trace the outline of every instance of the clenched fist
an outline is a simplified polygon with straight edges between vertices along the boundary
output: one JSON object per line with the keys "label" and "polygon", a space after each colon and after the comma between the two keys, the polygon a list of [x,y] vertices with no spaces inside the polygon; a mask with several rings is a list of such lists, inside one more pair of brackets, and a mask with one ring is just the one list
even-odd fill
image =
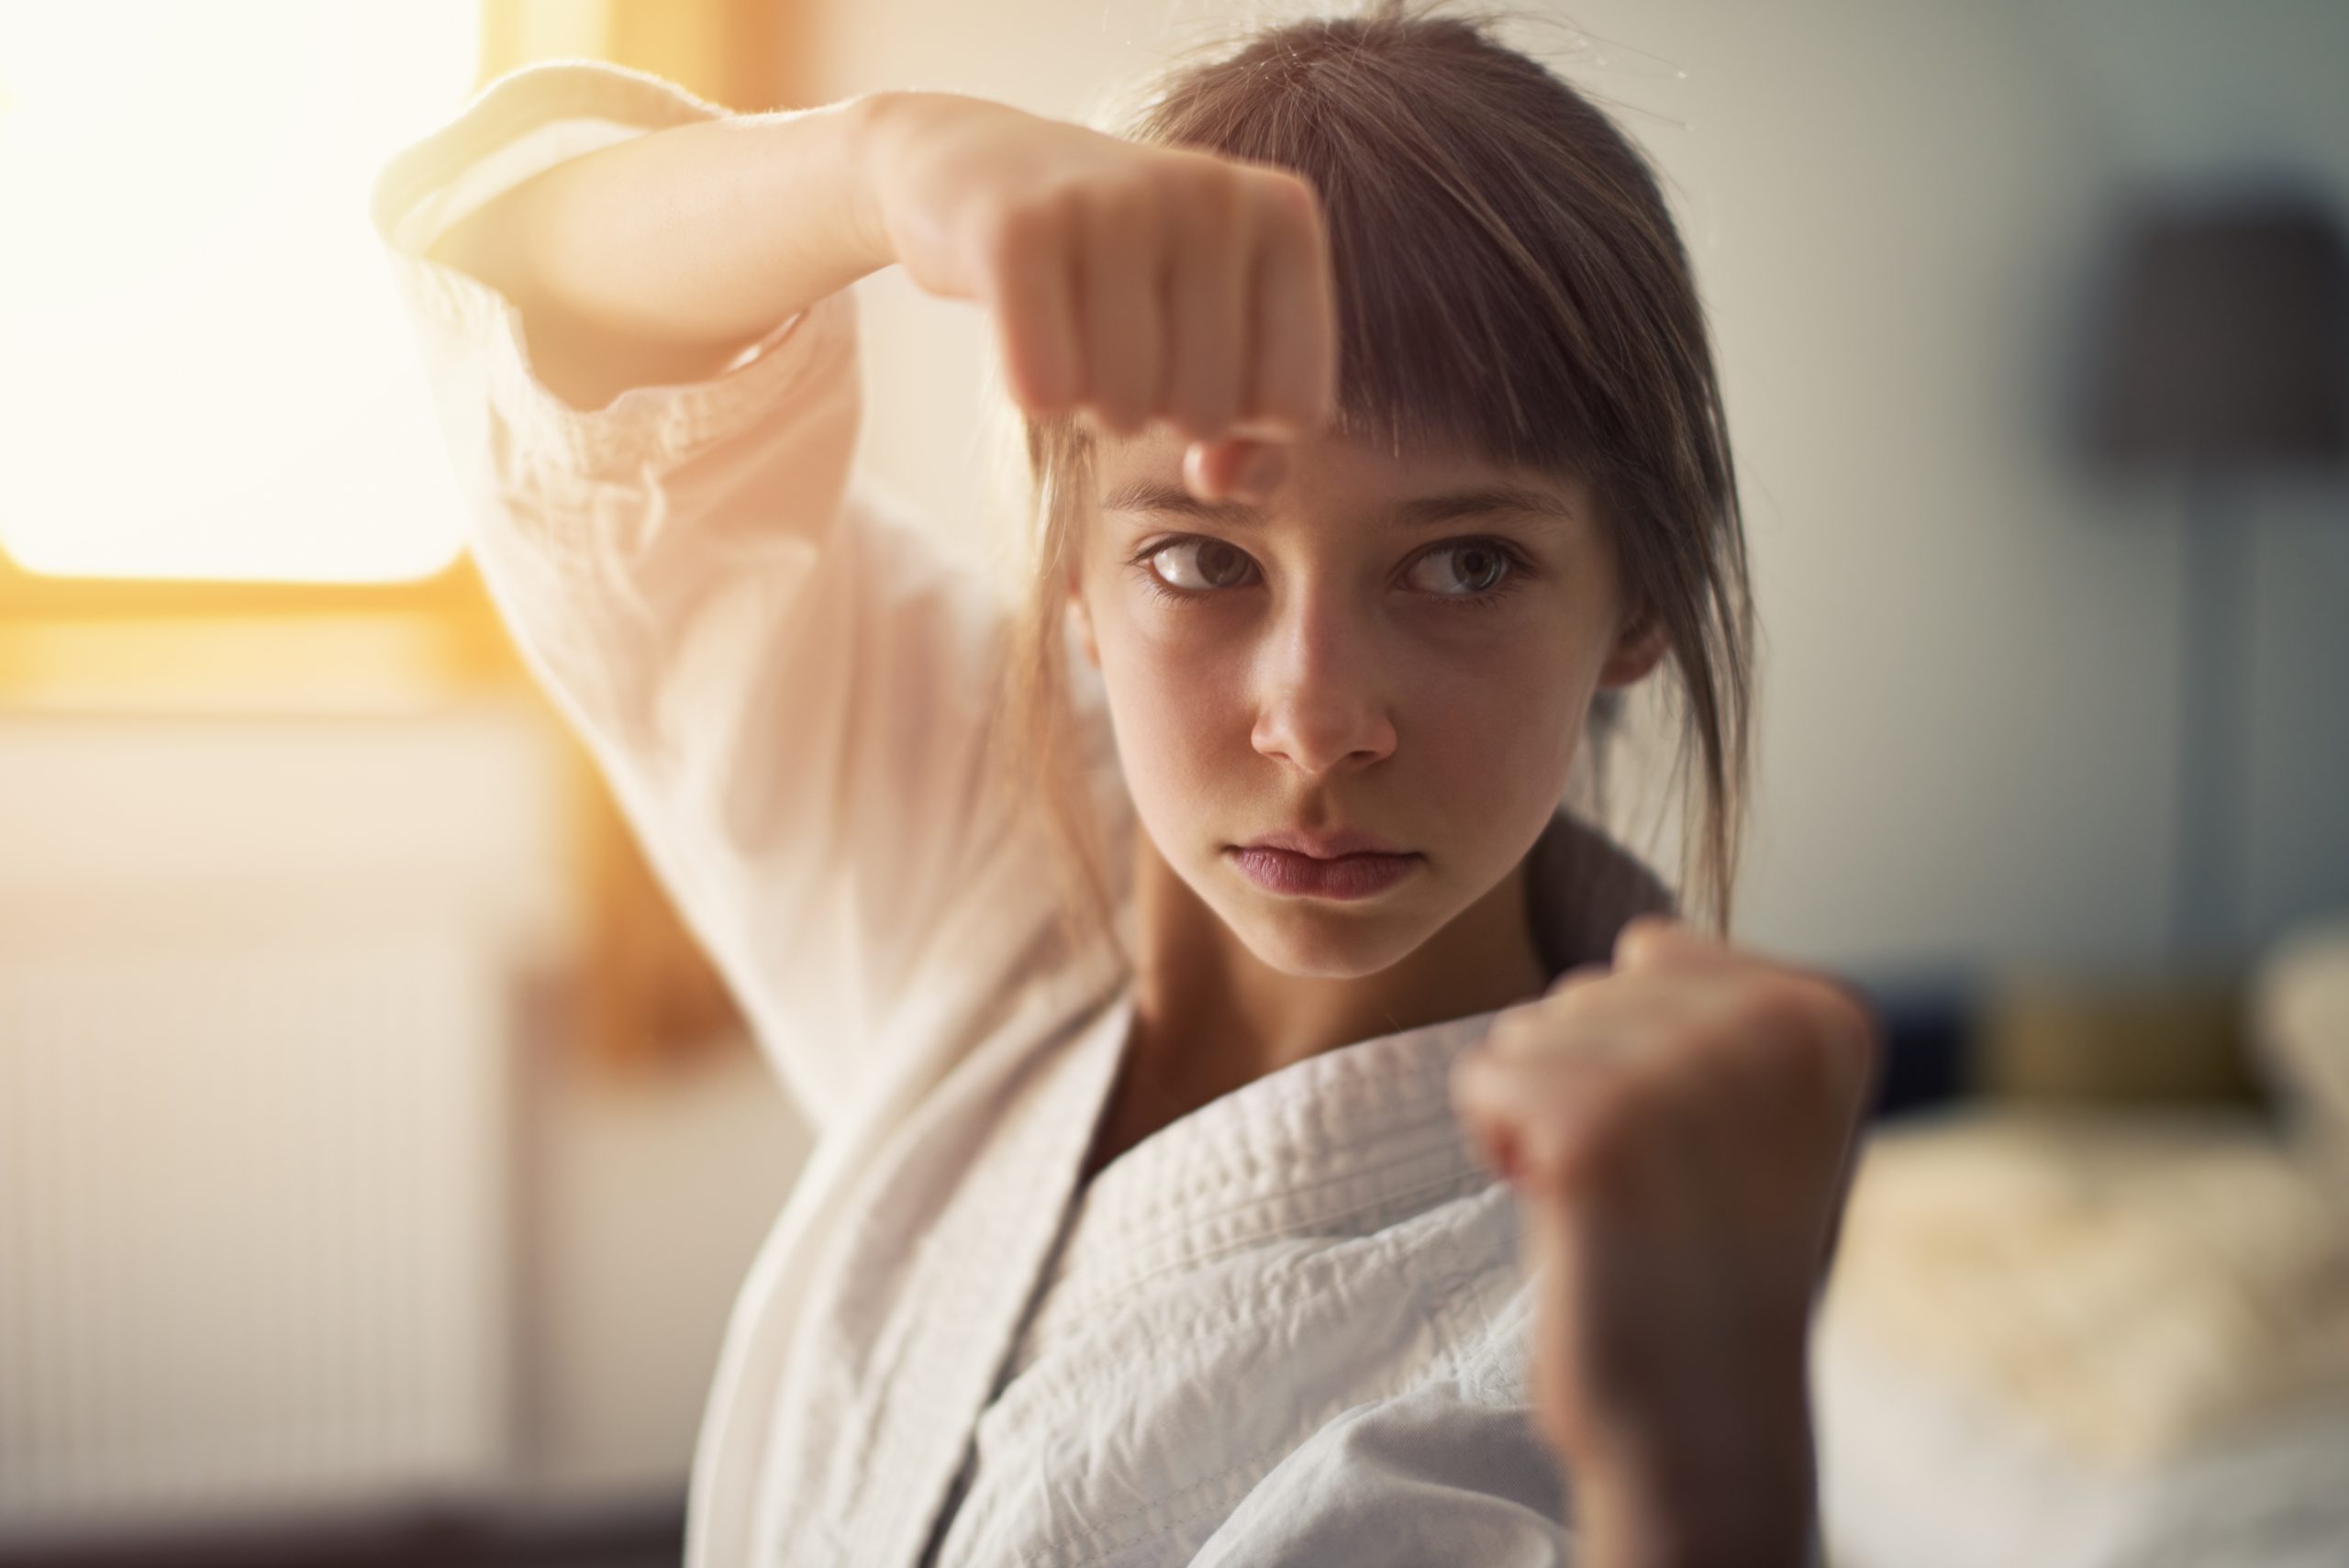
{"label": "clenched fist", "polygon": [[1298,175],[1197,150],[1147,146],[983,99],[941,93],[889,94],[874,108],[868,156],[877,216],[890,250],[919,287],[942,296],[980,301],[991,313],[1012,397],[1031,415],[1074,413],[1122,436],[1163,419],[1193,439],[1185,478],[1212,495],[1230,491],[1263,443],[1277,444],[1316,432],[1331,417],[1336,387],[1335,317],[1328,242],[1316,192]]}
{"label": "clenched fist", "polygon": [[1833,1242],[1880,1045],[1877,1022],[1853,992],[1824,976],[1753,957],[1660,917],[1642,917],[1622,929],[1609,965],[1591,964],[1564,974],[1542,999],[1502,1014],[1484,1045],[1458,1060],[1451,1086],[1459,1118],[1520,1198],[1523,1261],[1541,1295],[1529,1357],[1540,1429],[1574,1478],[1577,1514],[1597,1563],[1799,1562],[1813,1515],[1815,1485],[1806,1385],[1808,1320]]}

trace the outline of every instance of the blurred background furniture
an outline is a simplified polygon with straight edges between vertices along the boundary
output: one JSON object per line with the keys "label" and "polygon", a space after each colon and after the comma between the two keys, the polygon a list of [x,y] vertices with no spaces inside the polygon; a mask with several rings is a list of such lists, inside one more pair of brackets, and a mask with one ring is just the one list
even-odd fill
{"label": "blurred background furniture", "polygon": [[2319,1568],[2349,1547],[2349,914],[2295,931],[2268,952],[2230,1003],[2199,988],[2025,986],[1980,1008],[1970,1033],[1976,1092],[1882,1124],[1863,1160],[1814,1342],[1814,1375],[1831,1560],[1845,1568],[1936,1568],[2025,1562],[2041,1568],[2123,1568],[2178,1562],[2236,1568]]}

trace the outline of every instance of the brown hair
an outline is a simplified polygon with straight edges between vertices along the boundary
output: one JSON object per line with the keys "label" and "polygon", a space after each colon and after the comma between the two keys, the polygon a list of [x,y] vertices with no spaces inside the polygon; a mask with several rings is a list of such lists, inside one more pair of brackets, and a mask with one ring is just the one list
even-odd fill
{"label": "brown hair", "polygon": [[[1358,14],[1284,22],[1154,78],[1116,131],[1138,142],[1194,148],[1294,171],[1319,194],[1332,256],[1341,332],[1337,433],[1396,452],[1440,450],[1588,480],[1616,549],[1631,616],[1658,617],[1668,632],[1678,742],[1672,779],[1683,799],[1682,883],[1718,932],[1727,933],[1747,777],[1753,628],[1742,519],[1715,372],[1688,261],[1650,167],[1609,118],[1546,68],[1492,37],[1495,13],[1447,14],[1412,0],[1374,0]],[[1092,439],[1074,418],[1021,417],[1035,547],[1007,677],[1008,735],[1047,812],[1077,921],[1110,929],[1108,863],[1070,706],[1063,584],[1090,504]],[[1622,690],[1597,693],[1585,738],[1592,815],[1604,818],[1606,759],[1622,716]],[[1701,811],[1686,785],[1692,753],[1701,773]]]}

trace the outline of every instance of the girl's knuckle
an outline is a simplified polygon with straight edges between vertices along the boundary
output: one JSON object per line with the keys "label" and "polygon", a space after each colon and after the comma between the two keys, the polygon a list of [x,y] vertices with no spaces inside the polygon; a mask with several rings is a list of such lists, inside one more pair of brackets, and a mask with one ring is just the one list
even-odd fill
{"label": "girl's knuckle", "polygon": [[1486,1049],[1499,1056],[1511,1056],[1524,1053],[1535,1046],[1540,1028],[1530,1015],[1520,1009],[1501,1014],[1489,1025],[1485,1042]]}
{"label": "girl's knuckle", "polygon": [[1766,1056],[1776,1082],[1790,1092],[1811,1098],[1831,1094],[1859,1076],[1864,1043],[1841,1015],[1845,1009],[1824,995],[1820,987],[1796,977],[1776,977],[1753,988],[1745,1003],[1745,1028],[1754,1038],[1772,1043]]}
{"label": "girl's knuckle", "polygon": [[1632,917],[1619,929],[1614,947],[1615,962],[1619,966],[1649,962],[1662,951],[1677,924],[1665,917],[1652,913],[1643,913]]}
{"label": "girl's knuckle", "polygon": [[1746,1028],[1781,1040],[1808,1040],[1818,1030],[1817,1002],[1809,987],[1794,977],[1765,973],[1745,986],[1739,1008]]}
{"label": "girl's knuckle", "polygon": [[1090,240],[1123,246],[1142,243],[1155,230],[1159,199],[1148,182],[1129,176],[1100,179],[1085,185],[1080,198],[1085,228]]}
{"label": "girl's knuckle", "polygon": [[1599,977],[1594,976],[1547,993],[1538,1005],[1540,1016],[1558,1027],[1564,1027],[1596,1017],[1608,1007],[1610,990],[1598,983]]}
{"label": "girl's knuckle", "polygon": [[1168,173],[1174,198],[1182,204],[1187,221],[1215,232],[1228,232],[1237,223],[1245,197],[1241,177],[1233,166],[1215,158],[1206,156],[1185,160]]}
{"label": "girl's knuckle", "polygon": [[1555,995],[1587,985],[1594,982],[1606,978],[1610,973],[1609,964],[1600,961],[1587,961],[1571,966],[1554,980],[1550,988],[1550,994]]}
{"label": "girl's knuckle", "polygon": [[1294,238],[1308,239],[1318,233],[1324,220],[1320,198],[1311,181],[1286,170],[1263,169],[1255,172],[1250,189],[1253,199]]}

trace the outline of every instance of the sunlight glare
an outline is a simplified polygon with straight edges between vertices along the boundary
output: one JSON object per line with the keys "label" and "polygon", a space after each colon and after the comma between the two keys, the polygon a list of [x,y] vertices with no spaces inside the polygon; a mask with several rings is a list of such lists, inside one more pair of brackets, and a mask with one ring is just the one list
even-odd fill
{"label": "sunlight glare", "polygon": [[365,211],[370,182],[384,159],[461,108],[474,83],[476,0],[201,4],[0,3],[0,547],[24,569],[50,575],[340,582],[410,580],[443,570],[462,550],[462,514],[453,473],[426,395],[417,347]]}

